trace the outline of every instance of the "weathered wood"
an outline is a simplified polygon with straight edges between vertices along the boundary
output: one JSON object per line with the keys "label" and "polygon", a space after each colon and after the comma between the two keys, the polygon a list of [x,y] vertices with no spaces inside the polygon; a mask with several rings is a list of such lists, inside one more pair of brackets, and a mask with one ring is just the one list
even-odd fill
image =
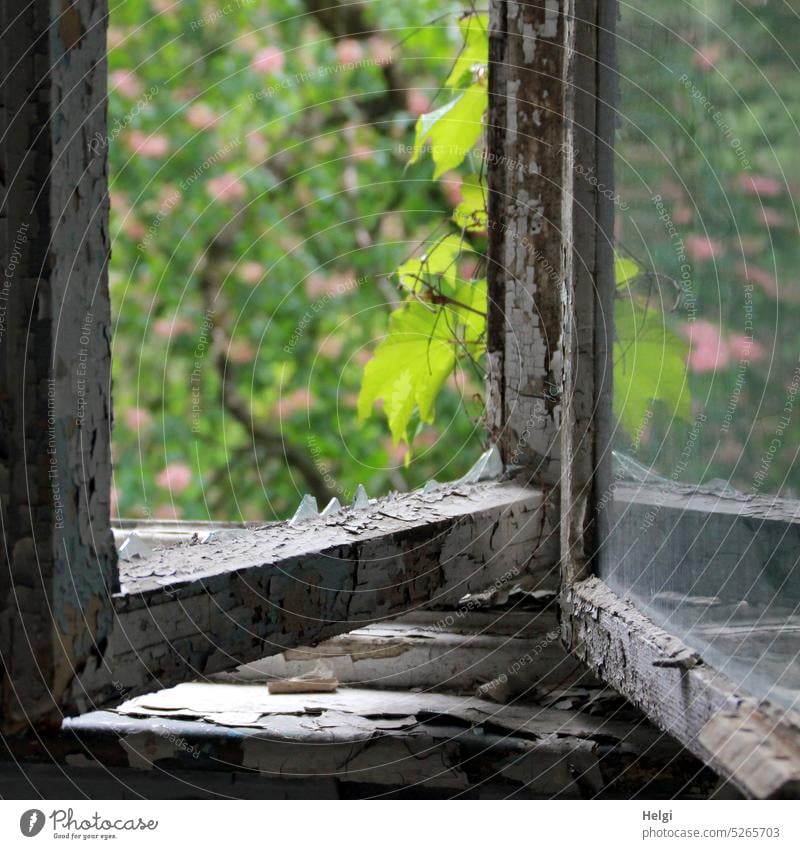
{"label": "weathered wood", "polygon": [[[84,671],[93,693],[101,689],[108,700],[226,669],[295,646],[312,645],[331,636],[420,607],[456,600],[468,592],[521,581],[529,586],[536,567],[544,524],[542,493],[513,483],[451,486],[427,493],[419,492],[385,497],[360,510],[347,510],[328,519],[296,524],[278,523],[236,539],[170,548],[139,561],[120,564],[122,592],[115,598],[116,619],[108,647],[113,669],[103,665]],[[538,573],[546,580],[551,564],[547,558]]]}
{"label": "weathered wood", "polygon": [[[530,700],[549,688],[564,688],[579,681],[583,688],[602,688],[583,665],[567,654],[559,638],[555,598],[547,606],[535,612],[494,611],[489,619],[462,608],[452,611],[425,611],[426,624],[415,624],[406,617],[356,630],[333,638],[313,647],[297,647],[219,675],[219,680],[251,683],[313,674],[321,663],[343,684],[383,689],[420,688],[425,692],[444,691],[472,694],[482,685],[499,682],[486,690],[488,697],[497,701],[508,692]],[[410,619],[421,619],[418,613]]]}
{"label": "weathered wood", "polygon": [[653,721],[750,796],[763,798],[796,797],[800,792],[800,716],[745,696],[723,675],[703,663],[699,655],[674,636],[657,627],[629,602],[620,599],[600,579],[593,577],[566,587],[562,630],[575,655],[588,664],[605,681],[632,701]]}
{"label": "weathered wood", "polygon": [[3,647],[0,724],[5,731],[60,721],[62,710],[75,710],[75,680],[90,658],[101,652],[112,622],[109,594],[115,587],[115,551],[109,523],[110,479],[110,320],[106,273],[108,254],[106,146],[89,145],[94,136],[105,138],[106,61],[105,56],[106,3],[102,0],[77,0],[68,4],[8,0],[0,5],[0,28],[3,32],[0,108],[0,177],[3,195],[0,228],[3,273],[0,309],[0,494],[3,546],[0,580],[0,643]]}
{"label": "weathered wood", "polygon": [[[15,739],[8,742],[9,756],[26,762],[23,782],[16,762],[0,759],[0,793],[5,798],[29,798],[33,792],[47,798],[68,798],[78,792],[93,798],[130,797],[131,792],[146,798],[296,798],[401,796],[456,796],[462,798],[631,798],[709,798],[717,784],[717,777],[668,737],[639,718],[622,718],[616,709],[593,717],[578,709],[499,707],[488,702],[423,693],[344,691],[332,697],[312,696],[290,706],[283,696],[268,697],[262,684],[255,693],[238,685],[226,716],[209,711],[210,722],[164,715],[140,718],[98,711],[66,722],[64,731],[39,741]],[[274,702],[265,709],[278,712],[264,715],[258,703]],[[246,716],[235,708],[246,703],[252,708]]]}
{"label": "weathered wood", "polygon": [[559,480],[562,310],[561,293],[567,247],[565,224],[570,213],[563,189],[569,106],[565,76],[570,3],[494,0],[490,5],[489,112],[488,118],[489,172],[489,262],[487,424],[508,466],[523,466],[532,481],[542,485],[553,485]]}
{"label": "weathered wood", "polygon": [[572,213],[565,217],[564,237],[568,246],[564,279],[563,351],[561,521],[562,569],[567,582],[588,576],[599,536],[592,503],[594,493],[602,490],[611,455],[599,441],[609,432],[612,412],[612,378],[614,268],[613,249],[613,156],[615,85],[614,39],[617,4],[612,0],[574,0],[574,17],[569,19],[570,32],[567,67],[568,119],[564,191]]}

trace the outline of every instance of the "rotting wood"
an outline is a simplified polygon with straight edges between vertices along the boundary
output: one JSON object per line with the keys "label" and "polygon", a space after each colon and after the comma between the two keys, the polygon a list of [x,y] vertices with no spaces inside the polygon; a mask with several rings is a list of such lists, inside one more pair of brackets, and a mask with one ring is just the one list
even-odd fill
{"label": "rotting wood", "polygon": [[588,576],[599,536],[592,502],[595,493],[602,491],[611,457],[599,441],[608,433],[612,412],[612,328],[614,284],[613,231],[613,147],[615,112],[615,74],[614,37],[617,11],[615,0],[573,0],[566,64],[568,125],[562,188],[571,214],[565,215],[564,238],[567,245],[563,305],[563,352],[561,518],[561,566],[567,583]]}
{"label": "rotting wood", "polygon": [[[49,798],[63,797],[57,792],[59,773],[69,772],[69,793],[78,789],[90,796],[137,792],[146,797],[160,790],[174,792],[174,781],[184,781],[196,795],[215,797],[287,798],[374,796],[416,788],[416,794],[529,798],[629,798],[634,794],[648,798],[706,798],[713,793],[717,777],[667,736],[645,723],[579,716],[580,728],[570,722],[576,712],[550,709],[537,717],[532,710],[520,732],[491,723],[492,705],[464,720],[457,701],[431,700],[422,695],[394,703],[391,694],[380,693],[365,716],[328,709],[313,715],[278,714],[262,727],[239,727],[160,716],[140,719],[104,712],[94,712],[66,722],[64,731],[38,743],[17,739],[9,740],[10,755],[27,761],[26,784]],[[14,798],[8,777],[13,771],[0,762],[0,783],[7,798]]]}
{"label": "rotting wood", "polygon": [[795,797],[800,790],[800,749],[797,745],[800,716],[745,696],[724,676],[703,663],[699,655],[679,639],[657,627],[628,602],[617,597],[600,579],[593,577],[566,587],[563,629],[567,641],[576,656],[587,664],[605,681],[633,702],[653,721],[751,797]]}
{"label": "rotting wood", "polygon": [[312,645],[324,639],[403,612],[449,600],[491,586],[548,579],[551,566],[548,557],[537,566],[539,542],[546,537],[541,492],[506,482],[474,485],[454,485],[426,493],[397,494],[371,503],[367,508],[346,510],[326,520],[274,524],[243,539],[173,547],[136,562],[120,564],[122,592],[115,598],[116,617],[107,652],[114,666],[101,664],[85,673],[93,693],[102,689],[107,700],[227,669],[294,646]]}
{"label": "rotting wood", "polygon": [[[515,695],[530,698],[552,687],[564,687],[579,680],[584,687],[599,687],[595,678],[579,663],[566,652],[560,641],[555,606],[552,602],[548,609],[514,615],[496,613],[490,620],[467,613],[460,617],[448,611],[431,612],[428,624],[412,624],[404,617],[337,636],[314,647],[297,647],[252,663],[231,672],[221,673],[214,680],[249,683],[274,679],[286,679],[312,673],[322,660],[342,684],[387,689],[420,687],[425,691],[443,691],[471,694],[480,686],[500,678]],[[448,629],[459,624],[461,634]],[[496,634],[505,623],[505,634]]]}
{"label": "rotting wood", "polygon": [[[487,426],[507,465],[523,467],[533,483],[554,485],[559,481],[562,308],[561,291],[565,261],[565,214],[569,214],[561,186],[567,137],[567,88],[564,77],[570,3],[527,3],[514,0],[491,0],[490,13],[489,111],[488,115],[489,201],[488,330]],[[552,503],[555,516],[559,505]]]}
{"label": "rotting wood", "polygon": [[105,106],[106,84],[105,38],[107,7],[105,0],[76,0],[68,5],[8,0],[0,5],[0,28],[3,32],[0,107],[0,177],[3,193],[0,227],[3,320],[0,329],[0,493],[4,561],[0,570],[0,643],[3,647],[0,722],[4,731],[59,722],[63,710],[74,710],[74,679],[107,638],[112,616],[109,594],[115,587],[115,552],[110,526],[110,315],[106,269],[109,254]]}

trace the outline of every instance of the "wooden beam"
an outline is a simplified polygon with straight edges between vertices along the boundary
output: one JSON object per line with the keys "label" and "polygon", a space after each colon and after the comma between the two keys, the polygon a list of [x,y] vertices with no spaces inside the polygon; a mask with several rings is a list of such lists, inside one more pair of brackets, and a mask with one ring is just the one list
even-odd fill
{"label": "wooden beam", "polygon": [[655,626],[629,602],[619,598],[598,578],[592,577],[566,588],[562,630],[575,655],[607,682],[643,710],[648,717],[748,795],[759,798],[796,798],[800,793],[800,717],[796,714],[744,696],[726,677],[703,663],[698,654],[676,637]]}
{"label": "wooden beam", "polygon": [[568,2],[519,2],[515,0],[491,0],[490,13],[489,115],[488,120],[489,196],[488,338],[487,423],[507,465],[524,467],[531,481],[541,485],[553,485],[559,481],[562,311],[561,298],[570,210],[562,187],[570,122],[566,80],[567,44],[571,34]]}
{"label": "wooden beam", "polygon": [[564,276],[561,511],[561,565],[566,582],[586,577],[601,533],[592,504],[595,493],[604,491],[610,463],[610,453],[601,441],[612,430],[612,374],[614,278],[613,232],[614,217],[613,184],[616,85],[615,50],[616,3],[612,0],[573,0],[566,73],[569,124],[565,148],[564,193],[571,212],[565,219],[566,265]]}
{"label": "wooden beam", "polygon": [[63,711],[75,710],[76,699],[86,701],[75,678],[106,642],[112,619],[109,595],[115,588],[115,551],[109,523],[110,477],[110,317],[106,270],[108,254],[106,145],[90,144],[97,138],[106,139],[106,80],[105,39],[107,4],[102,0],[64,2],[7,0],[0,7],[0,28],[3,32],[0,108],[2,298],[0,307],[0,493],[3,546],[0,573],[0,644],[3,648],[0,690],[0,727],[9,732],[33,724],[58,724]]}
{"label": "wooden beam", "polygon": [[121,566],[121,593],[115,597],[116,619],[104,662],[84,671],[88,689],[108,701],[223,670],[293,647],[313,645],[329,637],[418,608],[456,599],[472,591],[520,582],[530,587],[538,575],[544,584],[552,577],[549,556],[542,558],[548,536],[541,492],[508,482],[471,485],[455,484],[428,492],[397,494],[373,502],[365,509],[349,509],[328,518],[294,524],[278,523],[233,539],[173,547]]}

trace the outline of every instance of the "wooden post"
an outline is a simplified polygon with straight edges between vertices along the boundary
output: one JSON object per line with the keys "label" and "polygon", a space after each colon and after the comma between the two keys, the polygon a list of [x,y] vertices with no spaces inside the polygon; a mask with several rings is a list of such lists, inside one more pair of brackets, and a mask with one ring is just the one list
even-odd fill
{"label": "wooden post", "polygon": [[568,137],[566,67],[570,2],[493,0],[490,13],[489,120],[489,231],[490,235],[488,360],[489,382],[487,417],[490,429],[507,465],[524,467],[530,480],[543,485],[557,484],[560,476],[560,418],[562,314],[561,293],[565,270],[565,244],[569,215],[562,186]]}
{"label": "wooden post", "polygon": [[2,286],[0,301],[0,488],[3,551],[0,569],[0,645],[3,651],[0,690],[0,724],[5,732],[58,723],[62,715],[91,705],[91,694],[83,693],[76,676],[101,663],[113,617],[109,595],[116,585],[116,557],[110,526],[110,313],[107,283],[108,233],[105,40],[107,5],[103,0],[5,0],[0,9],[0,28],[3,32],[0,146]]}
{"label": "wooden post", "polygon": [[611,431],[612,409],[614,270],[613,227],[614,221],[613,174],[616,103],[615,33],[617,12],[615,0],[574,0],[573,32],[568,61],[569,93],[569,124],[564,189],[571,212],[567,238],[564,307],[561,506],[561,554],[564,580],[568,583],[589,575],[594,566],[593,559],[603,532],[596,522],[594,496],[607,490],[611,461],[610,451],[601,441]]}

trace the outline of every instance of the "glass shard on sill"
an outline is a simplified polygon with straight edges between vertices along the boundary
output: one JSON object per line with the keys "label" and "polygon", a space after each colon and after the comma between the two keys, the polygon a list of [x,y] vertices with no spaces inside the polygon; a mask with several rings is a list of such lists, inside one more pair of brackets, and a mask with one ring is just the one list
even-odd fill
{"label": "glass shard on sill", "polygon": [[644,484],[649,484],[672,485],[671,481],[657,474],[642,464],[622,452],[614,450],[612,451],[614,475],[624,480],[628,480]]}
{"label": "glass shard on sill", "polygon": [[216,543],[230,541],[246,537],[250,535],[250,531],[243,528],[239,529],[235,528],[226,528],[224,529],[215,529],[208,532],[200,538],[200,543]]}
{"label": "glass shard on sill", "polygon": [[363,485],[359,484],[356,490],[355,496],[353,500],[351,509],[355,510],[368,508],[369,504],[369,498]]}
{"label": "glass shard on sill", "polygon": [[304,521],[319,518],[319,513],[316,498],[310,494],[305,494],[302,499],[294,515],[289,522],[290,525],[294,525]]}
{"label": "glass shard on sill", "polygon": [[337,497],[333,497],[320,514],[321,518],[327,518],[337,513],[342,509],[341,504]]}
{"label": "glass shard on sill", "polygon": [[118,559],[122,561],[130,561],[136,558],[145,557],[153,552],[154,548],[147,542],[136,532],[132,532],[121,545],[118,550]]}
{"label": "glass shard on sill", "polygon": [[485,481],[499,478],[503,471],[503,465],[499,450],[496,445],[492,445],[487,451],[483,453],[474,465],[463,477],[456,481],[456,483],[469,484],[473,484]]}

